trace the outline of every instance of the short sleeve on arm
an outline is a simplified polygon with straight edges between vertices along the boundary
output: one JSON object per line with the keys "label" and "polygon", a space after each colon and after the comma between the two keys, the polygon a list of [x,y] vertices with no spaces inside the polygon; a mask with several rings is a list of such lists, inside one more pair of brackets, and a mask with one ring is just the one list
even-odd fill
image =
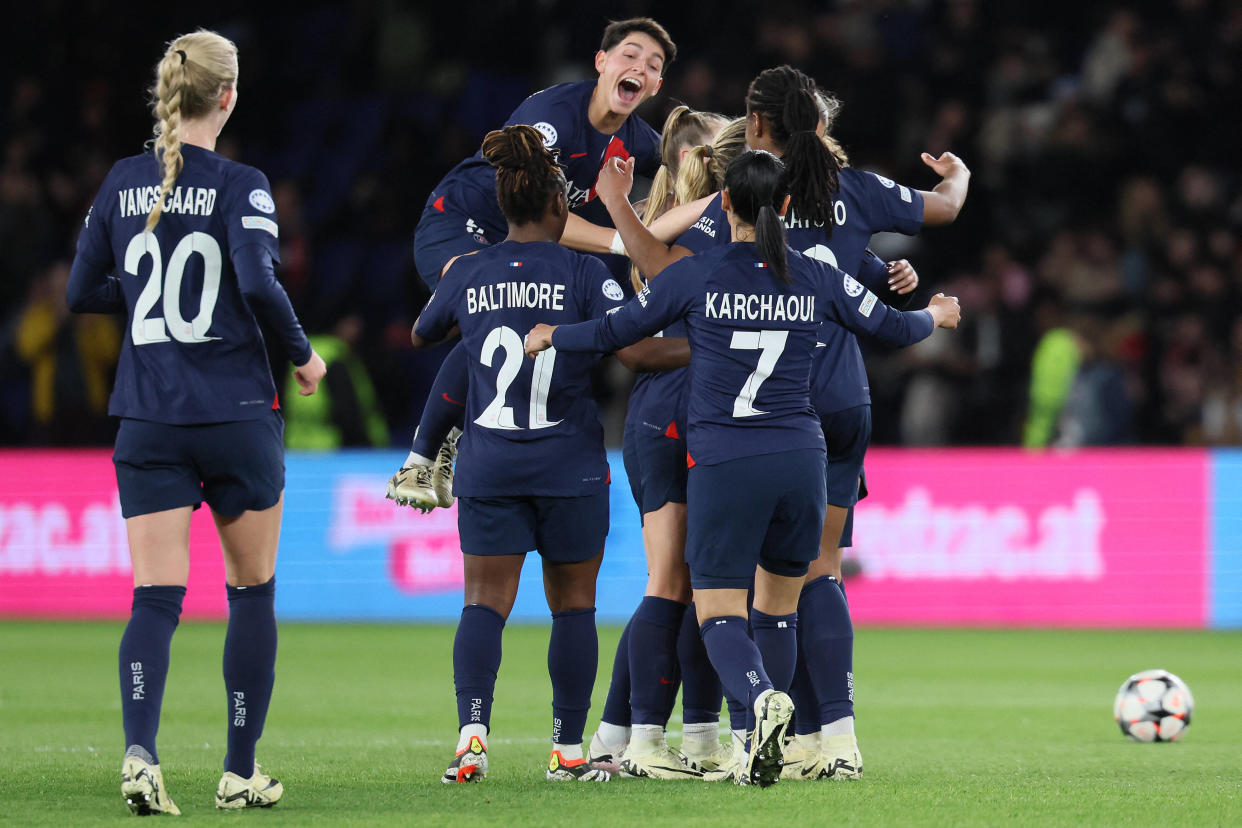
{"label": "short sleeve on arm", "polygon": [[459,268],[451,265],[444,273],[433,293],[416,320],[415,333],[426,342],[438,342],[446,338],[448,334],[457,323],[457,309],[463,276]]}
{"label": "short sleeve on arm", "polygon": [[717,194],[708,204],[698,219],[684,232],[678,237],[674,244],[685,248],[697,254],[729,242],[732,237],[726,214],[721,206],[720,194]]}

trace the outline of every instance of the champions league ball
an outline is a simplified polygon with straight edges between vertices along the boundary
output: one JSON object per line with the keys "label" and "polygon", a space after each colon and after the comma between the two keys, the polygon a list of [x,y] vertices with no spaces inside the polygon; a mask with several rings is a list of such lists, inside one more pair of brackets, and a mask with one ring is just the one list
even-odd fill
{"label": "champions league ball", "polygon": [[1116,696],[1114,706],[1114,717],[1124,735],[1138,742],[1163,742],[1176,741],[1182,737],[1190,723],[1194,705],[1192,694],[1186,684],[1177,676],[1164,670],[1156,669],[1134,674],[1123,683]]}

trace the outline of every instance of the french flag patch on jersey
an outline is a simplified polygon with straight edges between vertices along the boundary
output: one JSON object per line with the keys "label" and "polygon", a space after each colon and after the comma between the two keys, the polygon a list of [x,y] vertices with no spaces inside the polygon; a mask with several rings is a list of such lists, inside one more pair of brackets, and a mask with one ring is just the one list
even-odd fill
{"label": "french flag patch on jersey", "polygon": [[768,267],[767,263],[763,262],[755,262],[754,265],[755,268],[764,268]]}
{"label": "french flag patch on jersey", "polygon": [[524,262],[518,261],[511,261],[507,263],[509,267],[514,268],[522,267]]}

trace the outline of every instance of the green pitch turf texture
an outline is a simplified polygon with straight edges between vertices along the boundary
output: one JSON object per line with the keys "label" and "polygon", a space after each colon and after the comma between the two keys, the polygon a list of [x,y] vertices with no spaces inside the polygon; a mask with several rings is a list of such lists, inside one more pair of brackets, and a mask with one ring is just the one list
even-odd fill
{"label": "green pitch turf texture", "polygon": [[[491,776],[481,784],[445,786],[438,780],[455,747],[455,712],[451,675],[452,628],[442,626],[286,624],[282,627],[276,689],[258,759],[285,784],[285,799],[271,811],[223,814],[213,811],[213,791],[222,770],[225,706],[220,675],[221,625],[184,623],[174,641],[159,747],[166,782],[186,821],[270,825],[782,825],[1242,825],[1242,633],[1179,632],[859,630],[857,640],[858,730],[866,771],[861,783],[782,783],[764,790],[697,782],[550,783],[544,780],[550,728],[550,691],[546,671],[547,627],[516,625],[507,629],[490,742]],[[116,662],[120,623],[0,623],[0,749],[4,758],[0,823],[64,826],[132,821],[118,793],[122,748]],[[1123,739],[1111,717],[1112,695],[1130,673],[1157,666],[1181,674],[1195,693],[1197,709],[1184,742],[1140,745]],[[601,629],[601,667],[587,737],[598,721],[618,628]]]}

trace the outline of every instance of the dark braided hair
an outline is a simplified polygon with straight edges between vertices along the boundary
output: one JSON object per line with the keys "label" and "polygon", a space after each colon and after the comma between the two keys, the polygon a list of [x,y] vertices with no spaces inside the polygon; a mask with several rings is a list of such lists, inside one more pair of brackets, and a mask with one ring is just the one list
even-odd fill
{"label": "dark braided hair", "polygon": [[487,133],[482,144],[482,155],[496,170],[497,198],[502,211],[510,224],[525,224],[538,222],[542,219],[550,203],[566,193],[567,185],[564,174],[557,162],[556,155],[544,145],[542,135],[530,125],[512,125]]}
{"label": "dark braided hair", "polygon": [[758,113],[768,125],[775,143],[783,149],[782,159],[785,165],[791,199],[791,209],[801,221],[822,224],[830,237],[833,225],[832,197],[840,188],[839,175],[840,163],[815,132],[821,118],[819,91],[814,81],[802,72],[786,64],[761,72],[750,84],[746,97],[747,115]]}
{"label": "dark braided hair", "polygon": [[752,150],[741,153],[729,166],[725,175],[725,187],[728,192],[731,208],[739,220],[755,227],[755,243],[761,258],[785,285],[793,283],[788,272],[784,226],[778,213],[788,193],[787,183],[787,169],[780,159],[768,152]]}

